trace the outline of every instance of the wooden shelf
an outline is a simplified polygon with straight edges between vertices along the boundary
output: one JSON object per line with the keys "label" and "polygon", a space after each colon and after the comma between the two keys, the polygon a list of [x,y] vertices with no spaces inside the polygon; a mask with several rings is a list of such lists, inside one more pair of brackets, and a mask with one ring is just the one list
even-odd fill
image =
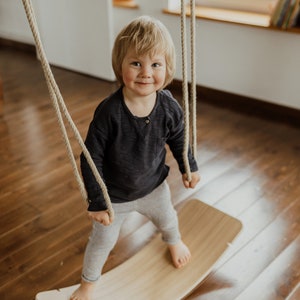
{"label": "wooden shelf", "polygon": [[[273,30],[289,32],[294,33],[300,33],[300,28],[296,27],[285,29],[275,27],[271,25],[271,16],[268,14],[263,14],[251,12],[240,11],[225,9],[213,8],[205,7],[201,7],[197,6],[196,9],[196,17],[202,19],[211,20],[219,22],[223,22],[241,25],[251,26],[261,28],[265,28]],[[162,11],[167,14],[180,15],[180,9],[175,10],[165,9]],[[187,16],[190,16],[190,10],[187,6]]]}
{"label": "wooden shelf", "polygon": [[113,0],[113,5],[114,7],[118,7],[134,9],[140,8],[139,7],[134,0]]}

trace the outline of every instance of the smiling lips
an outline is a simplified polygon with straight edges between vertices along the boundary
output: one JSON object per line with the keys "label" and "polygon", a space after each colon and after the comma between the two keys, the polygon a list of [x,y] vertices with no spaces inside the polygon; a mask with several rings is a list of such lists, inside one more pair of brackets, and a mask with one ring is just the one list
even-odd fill
{"label": "smiling lips", "polygon": [[154,84],[151,82],[138,81],[135,83],[140,84]]}

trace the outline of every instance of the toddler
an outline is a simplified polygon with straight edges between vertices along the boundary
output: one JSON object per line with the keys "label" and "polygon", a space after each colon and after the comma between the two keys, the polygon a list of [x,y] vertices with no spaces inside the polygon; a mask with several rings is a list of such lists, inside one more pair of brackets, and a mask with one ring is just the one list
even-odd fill
{"label": "toddler", "polygon": [[128,214],[134,211],[141,213],[151,220],[162,234],[162,239],[167,245],[171,255],[174,266],[180,268],[186,265],[191,257],[190,251],[181,239],[176,212],[172,204],[170,192],[166,179],[170,168],[165,163],[167,143],[178,164],[182,177],[183,185],[187,188],[194,188],[200,179],[196,162],[190,151],[188,155],[191,172],[191,181],[188,181],[185,173],[183,159],[184,135],[183,113],[181,107],[169,91],[163,89],[172,81],[175,70],[175,51],[173,42],[167,28],[159,21],[146,15],[134,20],[123,29],[116,38],[112,53],[112,64],[116,77],[121,87],[99,104],[89,127],[85,143],[107,187],[115,214],[114,221],[110,218],[102,193],[83,154],[81,156],[81,170],[89,200],[88,215],[93,221],[93,228],[86,248],[83,265],[81,285],[71,296],[70,300],[90,300],[96,283],[99,279],[104,264],[118,238],[121,226]]}

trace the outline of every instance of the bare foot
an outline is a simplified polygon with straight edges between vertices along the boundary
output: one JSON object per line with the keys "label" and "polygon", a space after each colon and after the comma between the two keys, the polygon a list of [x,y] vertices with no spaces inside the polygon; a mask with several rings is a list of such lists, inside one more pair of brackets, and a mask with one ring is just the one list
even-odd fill
{"label": "bare foot", "polygon": [[173,262],[173,263],[176,268],[180,268],[185,266],[190,260],[191,258],[191,254],[188,247],[184,244],[182,240],[180,240],[177,244],[173,245],[169,244],[168,246]]}
{"label": "bare foot", "polygon": [[72,295],[71,294],[70,300],[91,300],[92,298],[92,296],[95,285],[94,283],[87,282],[82,280],[80,285],[77,290],[76,289]]}

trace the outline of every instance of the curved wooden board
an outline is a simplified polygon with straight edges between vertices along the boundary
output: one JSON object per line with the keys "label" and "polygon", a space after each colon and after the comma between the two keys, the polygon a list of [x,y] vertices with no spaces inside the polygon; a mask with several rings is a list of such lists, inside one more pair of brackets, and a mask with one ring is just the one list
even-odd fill
{"label": "curved wooden board", "polygon": [[[243,226],[240,221],[196,199],[187,202],[179,212],[179,220],[182,236],[184,241],[190,248],[192,255],[192,260],[188,265],[181,269],[177,269],[172,265],[170,256],[166,246],[158,235],[140,251],[124,263],[104,274],[97,285],[95,296],[92,300],[158,300],[181,299],[188,294],[208,275],[216,261],[217,261],[240,231]],[[73,291],[79,286],[75,285],[70,287],[38,293],[35,300],[68,300]]]}

